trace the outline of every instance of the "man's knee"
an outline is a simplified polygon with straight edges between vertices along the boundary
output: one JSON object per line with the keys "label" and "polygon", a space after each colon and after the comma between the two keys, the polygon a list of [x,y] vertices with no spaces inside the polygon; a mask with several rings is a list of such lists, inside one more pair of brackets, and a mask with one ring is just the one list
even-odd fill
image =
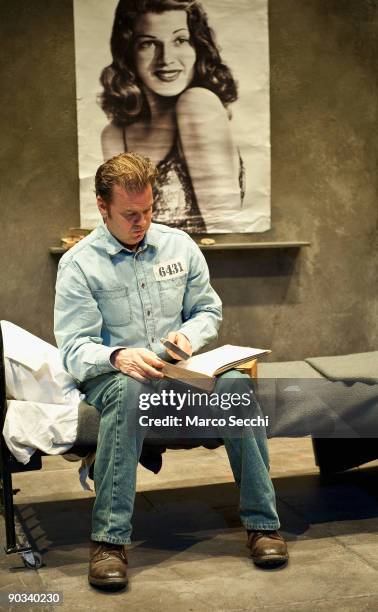
{"label": "man's knee", "polygon": [[232,369],[225,372],[219,376],[219,379],[233,379],[231,380],[240,379],[250,379],[250,375],[246,372],[235,369]]}
{"label": "man's knee", "polygon": [[142,400],[151,395],[154,390],[151,384],[143,383],[135,379],[120,372],[115,374],[114,383],[110,389],[110,393],[107,398],[112,400],[116,398],[123,410],[134,411],[140,408]]}
{"label": "man's knee", "polygon": [[93,379],[86,381],[82,386],[82,391],[84,392],[86,401],[96,407],[101,413],[105,406],[114,405],[117,400],[118,402],[121,396],[126,396],[127,388],[127,377],[120,372],[109,373],[103,374]]}
{"label": "man's knee", "polygon": [[216,392],[239,392],[237,391],[244,392],[247,390],[253,391],[253,385],[252,380],[248,374],[244,372],[238,370],[232,369],[222,374],[218,377],[215,389]]}

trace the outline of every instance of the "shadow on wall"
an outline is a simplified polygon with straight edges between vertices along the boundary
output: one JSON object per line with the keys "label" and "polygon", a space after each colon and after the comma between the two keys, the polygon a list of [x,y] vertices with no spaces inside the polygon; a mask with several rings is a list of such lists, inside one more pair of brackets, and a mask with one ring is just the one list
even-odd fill
{"label": "shadow on wall", "polygon": [[262,249],[227,252],[218,251],[214,253],[206,253],[206,257],[209,267],[212,284],[216,291],[220,294],[224,307],[231,306],[254,306],[268,304],[276,305],[282,303],[283,299],[289,299],[290,303],[297,303],[299,299],[300,278],[303,265],[303,250],[301,255],[300,249]]}

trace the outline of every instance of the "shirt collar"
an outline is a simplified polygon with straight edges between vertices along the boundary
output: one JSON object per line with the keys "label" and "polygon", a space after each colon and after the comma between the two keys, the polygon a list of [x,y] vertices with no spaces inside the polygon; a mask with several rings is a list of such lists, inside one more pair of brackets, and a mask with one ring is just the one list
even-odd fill
{"label": "shirt collar", "polygon": [[[110,232],[107,227],[105,223],[99,224],[99,229],[102,233],[102,236],[105,243],[105,248],[107,252],[110,256],[114,256],[123,250],[127,253],[132,253],[137,252],[128,249],[117,240]],[[140,244],[137,251],[145,250],[149,245],[157,249],[157,243],[153,236],[154,233],[151,226],[150,227]]]}

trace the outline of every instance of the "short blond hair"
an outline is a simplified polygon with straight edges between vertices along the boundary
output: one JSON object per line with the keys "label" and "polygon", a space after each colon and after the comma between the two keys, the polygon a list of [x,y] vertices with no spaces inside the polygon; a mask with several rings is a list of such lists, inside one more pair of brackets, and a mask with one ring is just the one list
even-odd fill
{"label": "short blond hair", "polygon": [[114,185],[118,185],[124,188],[126,192],[135,193],[139,193],[144,191],[149,185],[153,186],[158,173],[156,167],[149,158],[132,152],[120,154],[103,163],[98,169],[95,176],[95,188],[96,196],[100,196],[106,203],[110,204],[112,199]]}

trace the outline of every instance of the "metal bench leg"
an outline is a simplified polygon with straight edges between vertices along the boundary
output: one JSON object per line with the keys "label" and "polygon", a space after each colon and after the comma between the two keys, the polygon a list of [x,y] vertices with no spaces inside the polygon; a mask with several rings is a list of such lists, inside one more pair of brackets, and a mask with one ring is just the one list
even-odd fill
{"label": "metal bench leg", "polygon": [[17,542],[16,531],[16,523],[15,510],[13,500],[12,475],[6,459],[2,468],[2,493],[4,513],[6,539],[5,554],[13,554],[17,553],[21,554],[24,565],[29,568],[36,569],[40,568],[42,564],[42,559],[40,554],[32,549],[32,547],[25,536],[23,545]]}

